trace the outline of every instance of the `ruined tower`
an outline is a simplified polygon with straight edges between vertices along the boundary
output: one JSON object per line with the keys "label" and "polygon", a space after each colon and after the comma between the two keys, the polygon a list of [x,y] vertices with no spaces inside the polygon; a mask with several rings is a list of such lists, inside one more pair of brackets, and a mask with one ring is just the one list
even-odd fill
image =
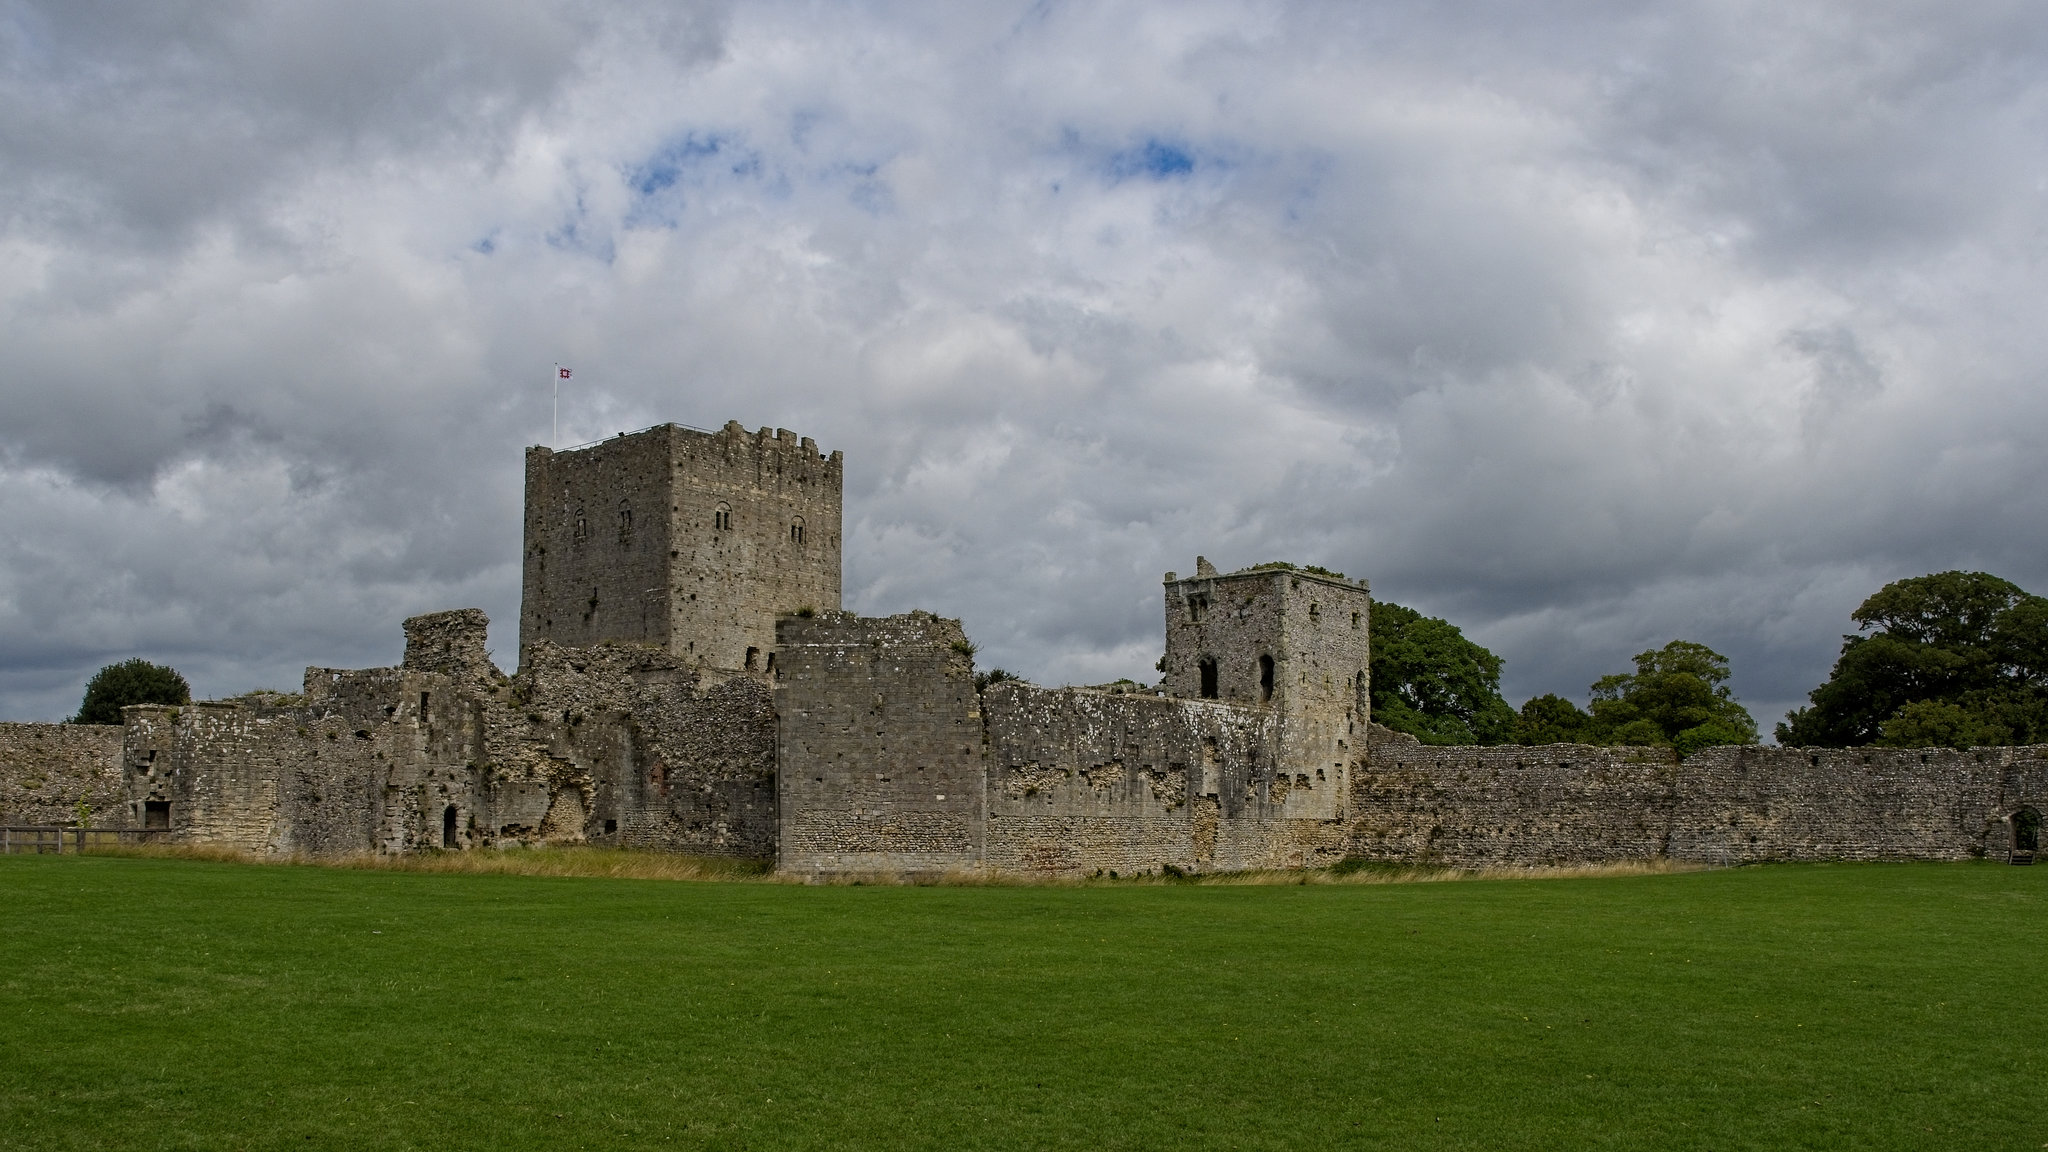
{"label": "ruined tower", "polygon": [[[1285,566],[1257,567],[1223,575],[1198,557],[1196,576],[1184,580],[1169,572],[1165,579],[1166,649],[1162,687],[1171,696],[1256,705],[1271,710],[1276,722],[1278,770],[1316,780],[1341,781],[1347,763],[1361,755],[1369,716],[1370,594],[1367,584]],[[1343,790],[1327,789],[1322,793],[1335,799]]]}
{"label": "ruined tower", "polygon": [[715,433],[669,423],[568,452],[533,446],[526,457],[524,574],[520,634],[521,650],[540,639],[575,648],[613,641],[654,645],[701,667],[765,673],[772,658],[776,616],[806,608],[829,610],[840,607],[843,464],[840,452],[821,455],[812,439],[765,427],[753,434],[733,421]]}

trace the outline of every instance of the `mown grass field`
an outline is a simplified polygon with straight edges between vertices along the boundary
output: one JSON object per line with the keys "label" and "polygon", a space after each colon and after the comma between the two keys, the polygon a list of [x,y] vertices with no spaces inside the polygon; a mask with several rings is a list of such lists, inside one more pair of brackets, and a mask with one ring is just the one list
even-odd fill
{"label": "mown grass field", "polygon": [[1354,886],[835,887],[407,873],[90,857],[0,857],[0,1146],[15,1148],[1272,1148],[2039,1149],[2048,1145],[2048,868],[1965,865],[1780,866],[1665,875]]}

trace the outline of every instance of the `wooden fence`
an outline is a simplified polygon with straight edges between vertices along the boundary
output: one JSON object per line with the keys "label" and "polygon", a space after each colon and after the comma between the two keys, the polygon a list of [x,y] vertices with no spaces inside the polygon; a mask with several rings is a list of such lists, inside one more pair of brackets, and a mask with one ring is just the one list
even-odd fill
{"label": "wooden fence", "polygon": [[171,830],[164,828],[85,828],[54,826],[0,826],[0,854],[85,853],[96,847],[162,842],[168,839]]}

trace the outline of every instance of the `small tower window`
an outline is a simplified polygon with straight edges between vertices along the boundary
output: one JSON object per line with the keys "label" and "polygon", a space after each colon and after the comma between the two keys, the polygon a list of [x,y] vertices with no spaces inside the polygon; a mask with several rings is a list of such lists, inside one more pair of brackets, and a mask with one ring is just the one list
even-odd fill
{"label": "small tower window", "polygon": [[1275,683],[1275,663],[1271,654],[1259,656],[1259,681],[1262,701],[1271,701]]}
{"label": "small tower window", "polygon": [[1353,630],[1361,630],[1361,613],[1355,611],[1351,613],[1351,626]]}
{"label": "small tower window", "polygon": [[721,502],[714,508],[713,523],[714,530],[723,531],[730,530],[732,526],[732,510],[728,504]]}
{"label": "small tower window", "polygon": [[621,505],[618,512],[618,522],[617,535],[618,543],[622,546],[630,546],[634,540],[632,512],[629,507]]}
{"label": "small tower window", "polygon": [[744,670],[753,671],[757,669],[760,652],[757,647],[748,647],[745,652],[744,663]]}
{"label": "small tower window", "polygon": [[1217,661],[1212,658],[1205,658],[1199,662],[1200,682],[1200,697],[1206,699],[1216,699],[1219,694]]}
{"label": "small tower window", "polygon": [[790,539],[793,544],[801,546],[805,541],[805,525],[802,518],[798,517],[792,523],[789,531]]}

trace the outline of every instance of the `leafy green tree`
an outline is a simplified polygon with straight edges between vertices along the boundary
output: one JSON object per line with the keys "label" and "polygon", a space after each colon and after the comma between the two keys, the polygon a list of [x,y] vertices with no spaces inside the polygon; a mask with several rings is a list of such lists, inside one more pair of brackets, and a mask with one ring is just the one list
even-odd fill
{"label": "leafy green tree", "polygon": [[1891,582],[1851,613],[1863,635],[1847,635],[1828,680],[1809,694],[1810,705],[1791,712],[1775,731],[1781,744],[1845,747],[1877,743],[1896,746],[1955,746],[2048,740],[2048,602],[2001,578],[1979,572],[1950,571]]}
{"label": "leafy green tree", "polygon": [[1525,745],[1565,743],[1583,743],[1589,741],[1592,717],[1571,701],[1554,694],[1546,694],[1529,699],[1519,711],[1515,732],[1515,742]]}
{"label": "leafy green tree", "polygon": [[71,722],[79,724],[118,724],[122,722],[121,707],[132,704],[159,704],[182,705],[190,701],[189,686],[183,677],[171,667],[151,663],[140,658],[103,666],[88,682],[79,712]]}
{"label": "leafy green tree", "polygon": [[1661,649],[1642,652],[1635,657],[1636,672],[1604,676],[1592,686],[1590,729],[1594,743],[1674,746],[1683,756],[1708,746],[1757,743],[1757,727],[1749,712],[1735,700],[1726,682],[1730,674],[1727,658],[1700,644],[1676,639]]}
{"label": "leafy green tree", "polygon": [[1500,657],[1464,637],[1457,627],[1392,602],[1375,602],[1371,609],[1371,708],[1374,721],[1433,745],[1498,744],[1514,740],[1517,715],[1499,695]]}

